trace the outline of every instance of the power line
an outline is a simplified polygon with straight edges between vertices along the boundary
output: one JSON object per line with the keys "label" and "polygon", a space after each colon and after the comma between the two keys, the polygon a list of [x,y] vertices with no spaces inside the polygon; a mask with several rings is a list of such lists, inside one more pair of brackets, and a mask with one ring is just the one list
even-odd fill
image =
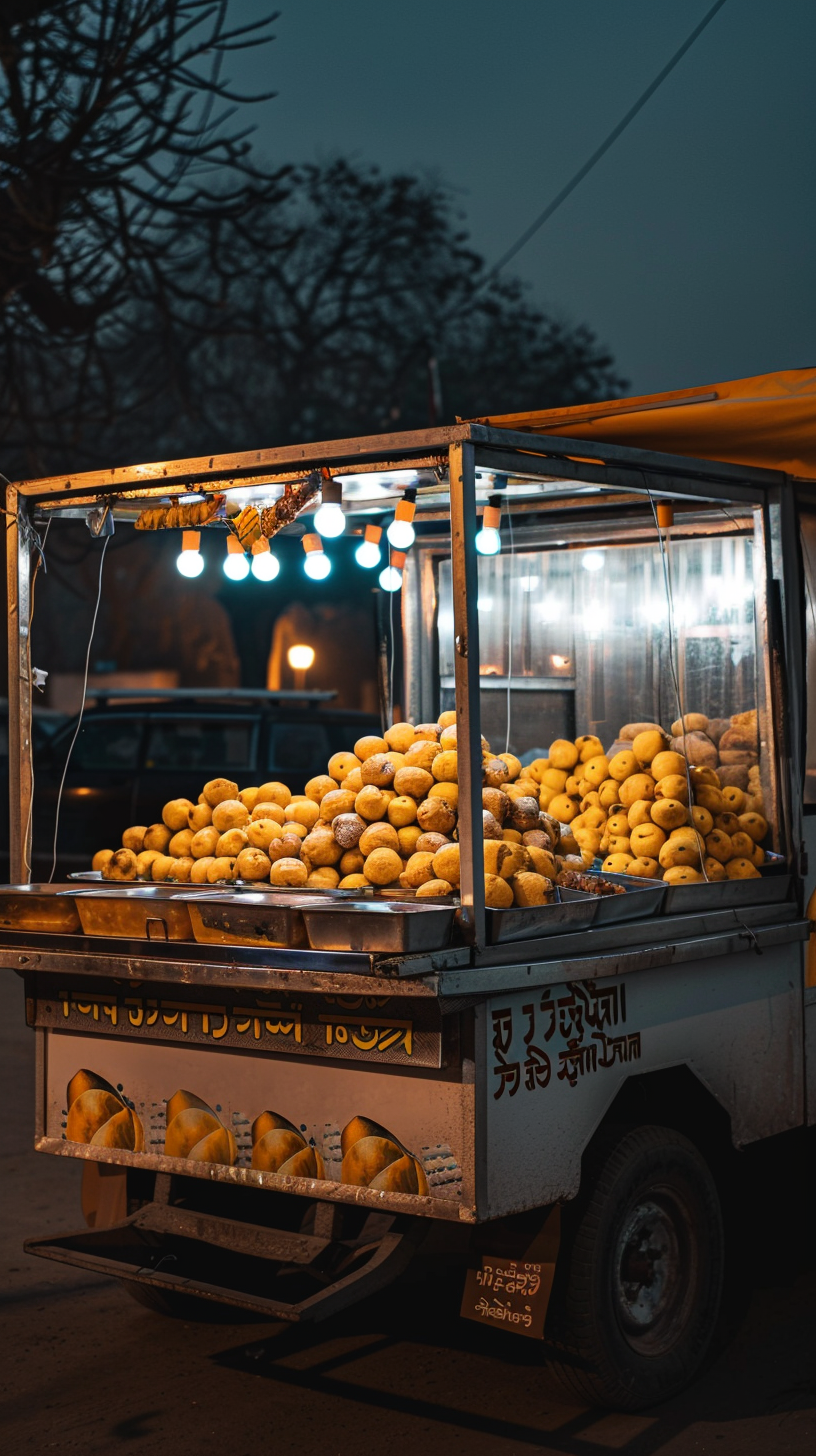
{"label": "power line", "polygon": [[688,51],[727,0],[716,0],[716,2],[644,92],[591,156],[516,241],[487,272],[480,285],[482,289],[506,266],[555,212],[612,146]]}

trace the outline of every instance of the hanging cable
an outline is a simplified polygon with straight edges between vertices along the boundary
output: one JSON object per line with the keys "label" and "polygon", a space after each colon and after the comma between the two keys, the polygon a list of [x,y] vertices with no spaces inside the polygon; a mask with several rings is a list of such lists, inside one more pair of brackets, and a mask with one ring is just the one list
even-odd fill
{"label": "hanging cable", "polygon": [[54,830],[52,864],[48,882],[53,882],[56,866],[59,824],[63,791],[72,754],[83,720],[89,674],[90,658],[97,619],[101,602],[103,571],[104,562],[109,543],[112,538],[108,536],[104,540],[99,567],[97,595],[86,652],[81,706],[76,727],[70,743],[58,791]]}
{"label": "hanging cable", "polygon": [[[37,577],[41,567],[47,575],[45,548],[53,517],[49,517],[42,540],[37,534],[37,549],[38,553],[32,577],[30,593],[30,605],[26,651],[26,664],[28,687],[28,718],[30,731],[32,726],[32,678],[31,655],[31,633],[34,616],[35,593]],[[28,812],[22,844],[23,861],[27,882],[30,882],[32,873],[31,856],[31,840],[35,783],[34,750],[33,732],[29,731],[30,779]]]}

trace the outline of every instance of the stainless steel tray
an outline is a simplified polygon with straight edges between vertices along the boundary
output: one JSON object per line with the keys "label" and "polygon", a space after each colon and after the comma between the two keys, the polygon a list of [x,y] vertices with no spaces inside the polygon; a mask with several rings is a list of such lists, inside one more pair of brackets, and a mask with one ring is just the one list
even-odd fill
{"label": "stainless steel tray", "polygon": [[29,884],[5,886],[0,887],[0,928],[25,931],[43,931],[58,934],[75,934],[81,931],[80,920],[74,902],[74,891],[66,889],[65,883],[52,884]]}
{"label": "stainless steel tray", "polygon": [[506,910],[486,909],[487,942],[492,945],[511,941],[532,939],[552,934],[565,933],[587,927],[595,922],[601,897],[573,890],[568,898],[556,898],[550,904],[532,907],[513,907]]}
{"label": "stainless steel tray", "polygon": [[368,900],[333,904],[320,902],[316,897],[302,911],[310,946],[316,950],[394,954],[436,950],[446,947],[451,939],[457,907],[454,903],[393,900]]}
{"label": "stainless steel tray", "polygon": [[[662,880],[656,880],[616,873],[603,873],[602,878],[616,884],[622,885],[626,891],[624,895],[592,896],[599,902],[595,925],[622,923],[632,920],[646,918],[657,914],[668,888]],[[585,892],[559,887],[561,898],[566,901],[585,897]]]}
{"label": "stainless steel tray", "polygon": [[191,897],[188,907],[193,934],[197,942],[207,944],[303,948],[308,944],[303,917],[297,901],[300,897],[285,892],[278,894],[270,890],[234,891],[232,887],[220,890],[210,887],[210,892]]}
{"label": "stainless steel tray", "polygon": [[86,935],[164,941],[192,941],[193,931],[188,907],[177,885],[105,882],[97,887],[74,891],[74,899],[82,928]]}
{"label": "stainless steel tray", "polygon": [[667,886],[662,908],[662,914],[676,914],[728,908],[740,908],[760,904],[778,903],[791,898],[792,876],[773,867],[770,874],[761,873],[760,877],[743,880],[729,880],[710,883],[696,883],[685,885]]}

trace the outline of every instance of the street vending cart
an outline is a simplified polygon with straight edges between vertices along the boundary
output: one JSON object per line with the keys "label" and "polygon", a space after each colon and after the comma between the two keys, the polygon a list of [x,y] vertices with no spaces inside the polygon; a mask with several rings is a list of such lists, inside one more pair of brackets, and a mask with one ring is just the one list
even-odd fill
{"label": "street vending cart", "polygon": [[[35,1148],[84,1161],[83,1230],[28,1241],[28,1251],[114,1276],[141,1301],[172,1312],[192,1296],[287,1320],[320,1319],[393,1280],[428,1231],[458,1231],[462,1313],[487,1327],[536,1338],[563,1380],[582,1396],[630,1409],[678,1390],[699,1368],[716,1326],[724,1269],[718,1173],[731,1150],[816,1120],[816,977],[807,974],[807,848],[816,754],[805,711],[805,667],[816,648],[816,489],[782,472],[522,429],[487,423],[26,481],[7,490],[12,879],[0,892],[0,964],[25,978],[26,1015],[37,1041]],[[394,590],[389,695],[398,720],[334,758],[294,799],[282,784],[246,786],[211,773],[198,800],[157,804],[155,826],[122,826],[85,875],[52,885],[30,885],[31,560],[46,523],[86,516],[94,532],[153,527],[219,529],[248,551],[316,506],[318,490],[371,545],[392,518],[410,527],[382,585]]]}

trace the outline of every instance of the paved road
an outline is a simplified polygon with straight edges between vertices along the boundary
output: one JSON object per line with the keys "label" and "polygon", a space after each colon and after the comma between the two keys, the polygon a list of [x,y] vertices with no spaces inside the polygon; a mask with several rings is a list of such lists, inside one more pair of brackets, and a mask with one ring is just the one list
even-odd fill
{"label": "paved road", "polygon": [[204,1451],[234,1456],[298,1452],[302,1456],[359,1456],[360,1452],[449,1456],[585,1456],[613,1450],[632,1456],[812,1456],[816,1446],[816,1227],[804,1174],[815,1145],[794,1141],[787,1154],[757,1160],[757,1201],[747,1211],[750,1255],[733,1315],[733,1339],[690,1392],[639,1416],[610,1415],[565,1404],[541,1375],[536,1343],[479,1328],[437,1310],[427,1269],[349,1313],[305,1333],[259,1323],[198,1324],[163,1319],[138,1307],[116,1284],[22,1254],[24,1236],[79,1226],[79,1165],[29,1151],[33,1076],[33,1036],[23,1025],[22,984],[11,976],[0,980],[0,1105],[3,1109],[0,1178],[4,1207],[0,1376],[3,1399],[0,1427],[5,1455],[72,1451],[87,1456],[195,1456]]}

